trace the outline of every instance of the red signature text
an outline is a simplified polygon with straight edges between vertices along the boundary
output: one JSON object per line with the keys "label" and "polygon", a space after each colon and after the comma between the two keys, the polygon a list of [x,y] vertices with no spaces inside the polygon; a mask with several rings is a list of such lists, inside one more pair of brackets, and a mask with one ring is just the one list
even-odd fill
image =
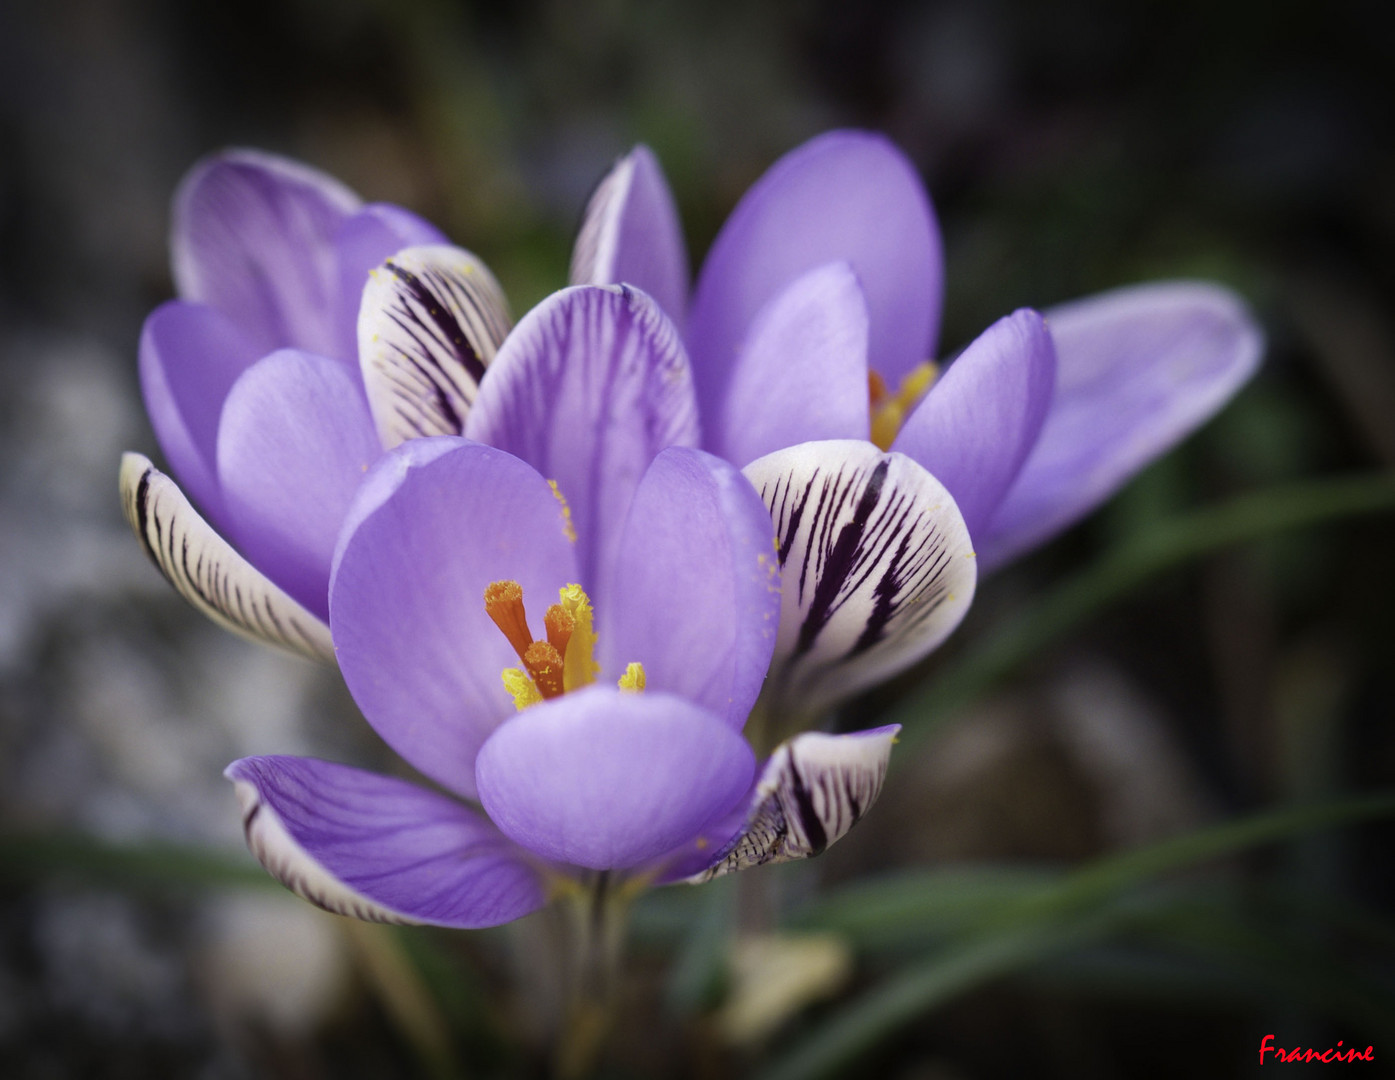
{"label": "red signature text", "polygon": [[1323,1051],[1310,1048],[1297,1047],[1290,1049],[1274,1046],[1274,1034],[1265,1035],[1259,1047],[1259,1059],[1261,1064],[1266,1064],[1266,1055],[1273,1055],[1273,1061],[1287,1063],[1303,1062],[1307,1063],[1316,1062],[1338,1063],[1375,1062],[1373,1046],[1367,1046],[1364,1052],[1360,1051],[1353,1047],[1342,1051],[1343,1041],[1339,1040],[1336,1046]]}

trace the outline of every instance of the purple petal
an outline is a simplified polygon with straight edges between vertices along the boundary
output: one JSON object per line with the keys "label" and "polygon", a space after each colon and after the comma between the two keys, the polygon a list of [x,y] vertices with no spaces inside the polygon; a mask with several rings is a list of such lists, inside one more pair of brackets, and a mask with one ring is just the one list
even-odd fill
{"label": "purple petal", "polygon": [[233,537],[248,559],[313,613],[327,618],[329,573],[341,524],[366,469],[382,453],[361,391],[340,362],[294,350],[281,350],[259,361],[237,381],[224,404],[218,438],[218,470]]}
{"label": "purple petal", "polygon": [[608,584],[598,598],[599,645],[602,670],[612,677],[636,660],[644,665],[648,689],[675,692],[720,716],[740,731],[764,681],[774,644],[780,609],[779,573],[773,550],[773,531],[768,511],[748,481],[733,466],[701,451],[674,447],[659,454],[636,492]]}
{"label": "purple petal", "polygon": [[771,675],[772,706],[795,714],[824,712],[842,698],[898,672],[933,650],[958,625],[972,600],[977,572],[969,536],[952,498],[933,476],[901,453],[883,454],[870,444],[858,441],[807,443],[757,459],[743,470],[761,495],[774,520],[782,578],[782,614]]}
{"label": "purple petal", "polygon": [[724,820],[725,830],[711,829],[679,851],[662,876],[666,881],[684,879],[694,884],[759,865],[799,860],[817,856],[850,831],[878,799],[885,781],[889,759],[900,725],[890,725],[849,734],[804,733],[779,745],[766,762],[739,821]]}
{"label": "purple petal", "polygon": [[837,130],[817,137],[783,157],[747,192],[723,228],[702,268],[689,315],[688,338],[703,416],[718,407],[741,344],[757,312],[791,282],[813,268],[838,260],[850,263],[861,285],[869,311],[869,365],[893,385],[912,368],[929,357],[937,334],[942,296],[942,258],[939,231],[929,199],[913,166],[895,146],[878,134]]}
{"label": "purple petal", "polygon": [[907,455],[931,472],[952,495],[972,536],[977,538],[996,510],[1036,442],[1050,406],[1056,375],[1056,355],[1052,340],[1040,315],[1027,308],[997,321],[965,349],[907,419],[892,448]]}
{"label": "purple petal", "polygon": [[564,585],[577,581],[575,560],[559,504],[546,482],[526,464],[502,452],[455,437],[412,440],[389,452],[369,474],[344,525],[331,588],[331,621],[341,672],[364,715],[388,744],[423,773],[456,792],[473,798],[476,752],[498,723],[515,710],[501,679],[502,670],[519,665],[517,657],[484,610],[484,591],[493,581],[512,580],[520,583],[535,635],[543,636],[542,615]]}
{"label": "purple petal", "polygon": [[218,423],[224,401],[236,379],[260,357],[257,349],[226,316],[202,304],[174,300],[161,305],[146,319],[140,339],[139,364],[142,393],[153,428],[171,469],[208,517],[220,525],[224,522],[222,499],[217,478],[216,454]]}
{"label": "purple petal", "polygon": [[368,399],[383,446],[390,449],[407,439],[437,435],[460,435],[484,374],[508,331],[511,320],[501,289],[484,264],[469,252],[446,244],[399,250],[372,271],[363,292],[357,328],[359,365]]}
{"label": "purple petal", "polygon": [[649,691],[630,693],[594,686],[525,710],[499,728],[479,752],[477,778],[481,802],[503,834],[546,859],[594,869],[622,869],[642,864],[680,845],[733,806],[747,790],[754,772],[754,756],[743,738],[716,716],[678,697]]}
{"label": "purple petal", "polygon": [[1204,283],[1164,282],[1119,289],[1048,310],[1046,320],[1056,345],[1058,370],[1054,400],[1038,442],[977,545],[984,569],[999,565],[1050,538],[1105,500],[1142,467],[1165,452],[1220,409],[1255,372],[1263,347],[1262,335],[1242,301],[1228,289]]}
{"label": "purple petal", "polygon": [[541,876],[522,853],[485,820],[452,799],[399,780],[324,761],[283,755],[236,760],[224,773],[236,785],[248,846],[273,876],[302,897],[329,911],[371,921],[421,923],[460,928],[479,928],[509,922],[541,907],[547,898]]}
{"label": "purple petal", "polygon": [[570,281],[573,285],[631,284],[649,294],[680,328],[684,319],[688,288],[688,268],[686,250],[674,200],[658,161],[648,147],[640,145],[619,160],[602,181],[590,199],[572,254]]}
{"label": "purple petal", "polygon": [[668,445],[691,446],[698,442],[697,420],[688,361],[674,325],[647,295],[625,286],[568,288],[550,296],[523,318],[497,354],[467,420],[465,435],[521,457],[558,486],[570,507],[576,529],[583,586],[595,587],[598,569],[610,564],[634,492],[655,456]]}
{"label": "purple petal", "polygon": [[357,196],[333,178],[299,163],[256,151],[234,150],[215,155],[197,165],[183,181],[176,196],[171,246],[174,276],[180,298],[207,303],[231,318],[263,354],[287,345],[333,357],[341,344],[336,322],[340,282],[333,240],[346,219],[360,208]]}
{"label": "purple petal", "polygon": [[784,288],[757,313],[741,346],[718,412],[705,415],[704,440],[709,449],[740,466],[773,451],[808,441],[842,438],[867,439],[869,434],[868,365],[868,319],[866,303],[855,275],[847,263],[832,263],[813,269]]}
{"label": "purple petal", "polygon": [[447,238],[430,223],[403,208],[390,204],[369,204],[342,223],[333,240],[339,281],[336,320],[339,344],[333,356],[356,363],[358,351],[357,327],[362,296],[370,272],[396,253],[408,247],[449,244]]}
{"label": "purple petal", "polygon": [[173,587],[195,608],[220,625],[247,638],[284,648],[311,659],[334,663],[334,652],[328,626],[279,588],[230,546],[194,509],[176,484],[138,453],[123,454],[119,477],[123,513],[150,558]]}

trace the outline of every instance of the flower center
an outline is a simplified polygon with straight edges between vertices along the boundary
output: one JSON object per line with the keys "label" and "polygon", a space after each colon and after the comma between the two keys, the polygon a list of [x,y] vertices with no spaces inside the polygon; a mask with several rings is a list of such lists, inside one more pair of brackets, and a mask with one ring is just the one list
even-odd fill
{"label": "flower center", "polygon": [[[521,585],[510,579],[492,582],[484,592],[485,611],[507,639],[522,663],[522,668],[505,668],[501,677],[519,710],[594,682],[599,668],[593,657],[596,640],[592,603],[577,583],[560,588],[559,602],[548,607],[544,615],[545,639],[535,640],[529,630]],[[646,685],[643,665],[632,661],[617,683],[622,690],[639,691]]]}
{"label": "flower center", "polygon": [[939,373],[938,365],[933,361],[927,360],[918,365],[903,377],[894,394],[889,391],[883,378],[876,371],[869,371],[869,402],[871,417],[871,441],[883,451],[889,451],[903,424],[906,417],[934,383]]}

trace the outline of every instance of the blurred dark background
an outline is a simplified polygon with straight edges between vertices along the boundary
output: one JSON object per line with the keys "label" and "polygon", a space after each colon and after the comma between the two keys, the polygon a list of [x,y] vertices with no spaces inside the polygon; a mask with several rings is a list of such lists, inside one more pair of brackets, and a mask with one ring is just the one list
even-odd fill
{"label": "blurred dark background", "polygon": [[[241,834],[222,766],[243,753],[296,752],[371,763],[381,752],[333,676],[233,639],[186,610],[146,563],[119,517],[114,478],[122,449],[155,450],[138,398],[135,353],[142,317],[172,292],[166,253],[168,202],[180,175],[202,154],[227,145],[258,146],[310,161],[370,198],[407,204],[492,265],[518,313],[564,282],[570,241],[589,190],[615,155],[644,140],[660,155],[680,205],[691,251],[699,257],[742,192],[780,154],[829,126],[885,130],[922,168],[944,227],[949,280],[942,348],[954,350],[1000,314],[1147,278],[1196,275],[1226,282],[1250,299],[1270,338],[1265,370],[1219,419],[1062,541],[982,586],[977,607],[942,666],[1110,544],[1194,505],[1289,480],[1395,467],[1395,42],[1377,0],[1313,4],[1219,0],[1127,4],[975,0],[941,3],[451,3],[446,0],[247,0],[224,4],[59,0],[0,6],[0,718],[0,831],[220,852],[238,866]],[[1096,619],[903,761],[877,814],[814,871],[779,878],[792,893],[894,868],[966,860],[1068,863],[1287,800],[1390,786],[1395,780],[1395,529],[1378,517],[1275,537],[1169,573]],[[129,882],[80,845],[0,869],[0,1074],[17,1077],[412,1076],[430,1067],[431,1017],[442,1011],[472,1076],[508,1073],[509,976],[503,947],[527,931],[414,938],[421,964],[450,966],[448,1004],[422,1005],[420,975],[378,937],[256,886]],[[911,1078],[1175,1076],[1181,1052],[1190,1076],[1247,1075],[1260,1037],[1281,1027],[1307,1046],[1373,1040],[1299,1006],[1168,996],[1163,978],[1126,995],[1053,970],[978,991],[912,1025],[878,1052],[876,1074]],[[1371,826],[1260,857],[1241,869],[1312,884],[1389,916],[1395,905],[1390,832]],[[716,1051],[712,1020],[676,1021],[625,1028],[617,1075],[712,1074],[758,1059],[759,1050]],[[859,706],[870,718],[906,683]],[[853,986],[876,979],[877,962],[859,962]],[[818,1011],[773,1036],[799,1038]]]}

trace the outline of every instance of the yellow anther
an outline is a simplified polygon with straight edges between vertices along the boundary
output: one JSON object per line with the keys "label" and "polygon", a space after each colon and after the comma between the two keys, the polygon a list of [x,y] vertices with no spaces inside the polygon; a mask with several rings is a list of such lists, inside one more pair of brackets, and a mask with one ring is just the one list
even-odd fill
{"label": "yellow anther", "polygon": [[507,668],[502,671],[502,680],[507,690],[513,698],[517,710],[521,711],[530,706],[540,703],[543,699],[536,686],[523,670],[516,668]]}
{"label": "yellow anther", "polygon": [[554,698],[563,694],[563,657],[555,647],[546,641],[534,641],[528,648],[524,657],[524,665],[538,691],[544,699]]}
{"label": "yellow anther", "polygon": [[533,638],[527,625],[521,587],[518,582],[510,580],[494,581],[487,587],[484,594],[484,602],[487,613],[509,642],[522,661]]}
{"label": "yellow anther", "polygon": [[565,653],[563,673],[563,689],[568,692],[594,682],[599,668],[594,659],[595,637],[592,603],[578,584],[570,584],[560,589],[560,605],[572,616],[574,623]]}
{"label": "yellow anther", "polygon": [[871,414],[871,441],[884,451],[889,450],[907,416],[933,384],[939,373],[938,365],[927,359],[904,376],[894,394],[889,393],[884,381],[878,373],[869,371],[869,403]]}
{"label": "yellow anther", "polygon": [[645,670],[640,662],[629,662],[624,673],[618,681],[618,686],[621,691],[635,692],[644,691],[646,683]]}

